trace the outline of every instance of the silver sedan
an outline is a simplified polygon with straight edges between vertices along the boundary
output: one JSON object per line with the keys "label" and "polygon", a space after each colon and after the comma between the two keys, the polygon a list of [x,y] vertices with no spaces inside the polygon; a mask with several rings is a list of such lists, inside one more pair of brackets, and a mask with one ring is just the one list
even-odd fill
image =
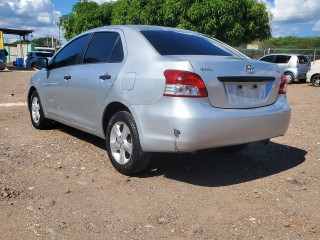
{"label": "silver sedan", "polygon": [[236,50],[221,42],[198,33],[179,29],[154,26],[109,26],[91,30],[78,35],[60,50],[43,69],[32,76],[28,96],[28,102],[32,124],[37,129],[48,128],[53,120],[106,139],[106,148],[112,164],[122,174],[133,174],[143,170],[147,167],[152,152],[191,152],[203,149],[225,147],[231,151],[241,150],[251,142],[267,141],[271,138],[284,135],[289,125],[291,111],[286,98],[286,79],[277,65],[250,59]]}

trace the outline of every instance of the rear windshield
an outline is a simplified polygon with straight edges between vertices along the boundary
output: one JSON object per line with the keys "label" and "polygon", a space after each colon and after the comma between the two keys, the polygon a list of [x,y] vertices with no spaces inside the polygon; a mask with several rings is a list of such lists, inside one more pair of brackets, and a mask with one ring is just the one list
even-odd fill
{"label": "rear windshield", "polygon": [[300,55],[299,57],[298,55],[299,62],[300,64],[304,64],[309,62],[309,60],[307,56]]}
{"label": "rear windshield", "polygon": [[234,56],[234,50],[229,49],[225,46],[208,38],[198,35],[191,34],[179,32],[169,31],[165,31],[150,30],[146,31],[140,31],[144,36],[161,55],[209,55],[230,56]]}

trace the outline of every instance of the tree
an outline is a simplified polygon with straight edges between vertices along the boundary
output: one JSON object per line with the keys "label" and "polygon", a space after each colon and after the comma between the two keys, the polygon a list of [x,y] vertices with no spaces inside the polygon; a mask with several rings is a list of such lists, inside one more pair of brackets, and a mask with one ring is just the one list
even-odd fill
{"label": "tree", "polygon": [[65,32],[64,37],[68,40],[80,33],[87,30],[98,27],[111,24],[111,19],[113,4],[112,2],[107,2],[101,5],[97,3],[86,0],[82,0],[73,6],[73,10],[70,14],[64,15],[60,18],[60,21],[62,28]]}
{"label": "tree", "polygon": [[108,2],[101,5],[86,0],[82,0],[73,7],[72,13],[65,15],[61,18],[61,23],[64,30],[66,39],[69,39],[77,34],[88,29],[105,25],[116,24],[141,24],[167,26],[187,29],[192,30],[215,37],[234,46],[251,42],[255,40],[264,40],[271,37],[271,31],[269,23],[269,15],[264,4],[257,0],[232,0],[228,1],[222,0],[119,0],[115,2]]}
{"label": "tree", "polygon": [[[52,43],[52,38],[50,37],[41,37],[43,38],[38,38],[31,41],[29,40],[25,40],[13,42],[14,44],[18,44],[22,43],[27,44],[31,44],[31,43],[35,45],[36,46],[47,47],[51,47]],[[57,38],[53,38],[54,45],[56,45],[60,46],[61,43],[59,43]]]}
{"label": "tree", "polygon": [[223,41],[235,46],[257,40],[263,40],[271,37],[271,31],[269,23],[269,16],[265,4],[254,0],[234,0],[230,1],[220,0],[151,0],[147,1],[143,0],[120,0],[115,3],[113,14],[112,23],[117,24],[151,24],[182,28],[199,32],[215,37]]}

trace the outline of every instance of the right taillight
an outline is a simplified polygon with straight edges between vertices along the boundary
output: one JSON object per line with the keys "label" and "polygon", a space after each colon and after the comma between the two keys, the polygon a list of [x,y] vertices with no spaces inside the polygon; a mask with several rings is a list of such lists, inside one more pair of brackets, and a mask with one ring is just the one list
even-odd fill
{"label": "right taillight", "polygon": [[280,85],[279,87],[278,94],[286,94],[287,82],[287,80],[284,74],[282,74],[281,79]]}
{"label": "right taillight", "polygon": [[208,97],[208,95],[206,87],[203,81],[199,75],[195,73],[187,71],[181,70],[170,70],[172,69],[164,71],[164,75],[166,80],[166,84],[163,96],[178,97]]}

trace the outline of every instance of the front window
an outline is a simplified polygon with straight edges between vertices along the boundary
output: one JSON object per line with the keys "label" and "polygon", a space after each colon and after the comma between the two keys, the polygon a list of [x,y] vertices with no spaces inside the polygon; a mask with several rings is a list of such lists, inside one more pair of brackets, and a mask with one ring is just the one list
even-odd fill
{"label": "front window", "polygon": [[76,39],[70,43],[59,52],[50,66],[53,68],[62,67],[76,64],[79,53],[81,50],[88,37],[88,35],[84,35]]}

